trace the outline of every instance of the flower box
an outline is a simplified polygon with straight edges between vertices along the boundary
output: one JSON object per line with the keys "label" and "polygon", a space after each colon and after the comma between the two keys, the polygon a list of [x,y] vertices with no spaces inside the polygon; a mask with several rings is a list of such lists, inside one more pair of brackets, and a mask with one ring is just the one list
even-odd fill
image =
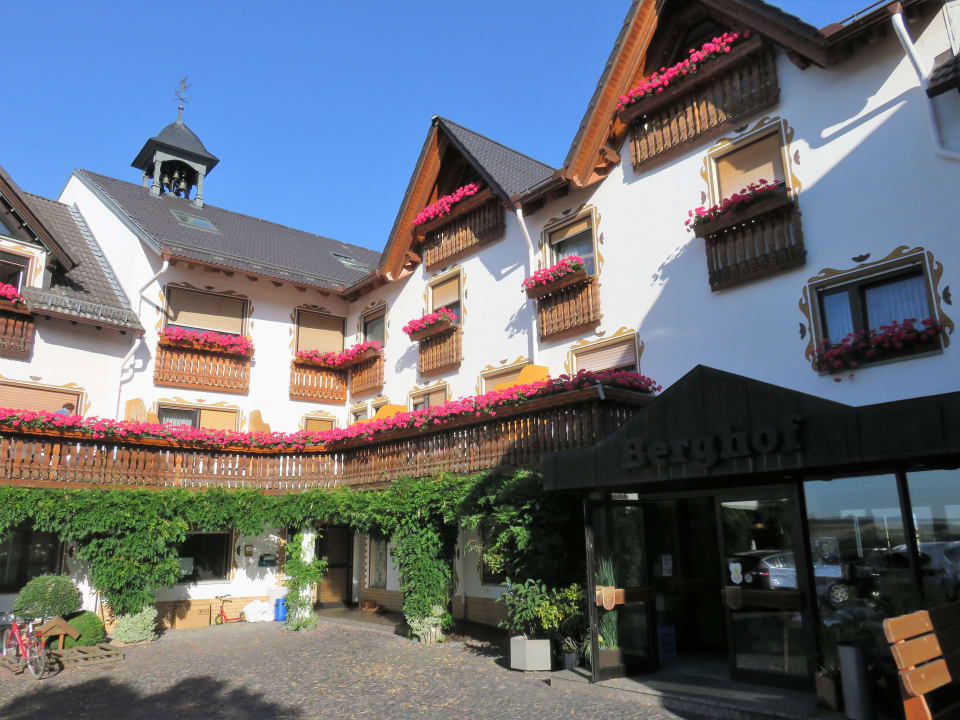
{"label": "flower box", "polygon": [[249,357],[252,352],[249,354],[238,349],[227,348],[197,341],[171,339],[161,336],[158,341],[159,346],[201,351],[208,353],[234,356],[245,357]]}
{"label": "flower box", "polygon": [[425,240],[428,234],[434,232],[473,210],[482,206],[495,197],[488,187],[465,199],[452,206],[449,213],[425,221],[414,226],[414,236],[419,241]]}
{"label": "flower box", "polygon": [[735,207],[728,213],[711,220],[697,224],[691,224],[690,228],[697,237],[705,238],[728,228],[748,221],[759,216],[769,213],[795,202],[785,187],[784,188],[773,192],[770,192],[740,207]]}
{"label": "flower box", "polygon": [[321,352],[310,350],[298,352],[294,362],[301,365],[308,365],[333,369],[344,369],[375,357],[379,356],[382,351],[382,344],[373,340],[351,346],[342,352]]}
{"label": "flower box", "polygon": [[580,283],[586,282],[589,278],[586,269],[581,267],[581,268],[571,273],[565,275],[544,285],[537,285],[524,289],[529,299],[534,299],[539,298],[567,287]]}
{"label": "flower box", "polygon": [[716,58],[702,61],[696,72],[685,75],[681,80],[671,83],[660,91],[645,95],[641,99],[623,106],[619,111],[617,117],[624,125],[629,125],[635,120],[677,100],[691,92],[698,87],[713,81],[716,77],[737,64],[750,55],[764,48],[762,37],[756,36],[750,37],[745,33],[740,41],[730,47],[730,52]]}
{"label": "flower box", "polygon": [[475,183],[469,183],[450,194],[439,198],[436,202],[422,209],[414,219],[414,227],[423,227],[434,221],[443,219],[451,214],[452,210],[468,197],[475,196],[480,192],[481,186]]}
{"label": "flower box", "polygon": [[31,312],[24,303],[4,299],[0,299],[0,310],[7,312],[11,312],[24,315],[31,315]]}
{"label": "flower box", "polygon": [[825,339],[817,346],[813,361],[814,369],[822,373],[833,373],[857,368],[864,364],[891,358],[896,358],[939,349],[941,336],[944,332],[944,326],[931,317],[917,323],[916,319],[907,319],[867,331],[861,331],[849,334],[834,344]]}
{"label": "flower box", "polygon": [[449,317],[443,316],[441,319],[427,327],[409,333],[410,341],[419,341],[431,337],[437,336],[454,328],[453,322]]}

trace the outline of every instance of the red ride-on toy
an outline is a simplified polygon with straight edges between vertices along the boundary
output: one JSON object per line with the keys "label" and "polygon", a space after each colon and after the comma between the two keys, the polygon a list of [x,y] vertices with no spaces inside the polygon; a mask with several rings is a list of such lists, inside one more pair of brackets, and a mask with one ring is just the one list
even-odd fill
{"label": "red ride-on toy", "polygon": [[235,622],[245,622],[246,618],[245,614],[242,610],[237,617],[228,617],[224,609],[224,601],[231,595],[220,595],[215,598],[220,601],[220,605],[218,613],[215,617],[215,623],[219,624]]}

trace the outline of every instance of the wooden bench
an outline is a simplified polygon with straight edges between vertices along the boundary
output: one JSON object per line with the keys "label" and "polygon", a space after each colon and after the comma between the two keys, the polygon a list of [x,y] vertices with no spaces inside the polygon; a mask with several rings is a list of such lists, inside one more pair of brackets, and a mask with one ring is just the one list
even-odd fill
{"label": "wooden bench", "polygon": [[883,620],[883,629],[899,672],[906,720],[945,720],[960,719],[960,644],[960,601],[925,611],[921,611]]}

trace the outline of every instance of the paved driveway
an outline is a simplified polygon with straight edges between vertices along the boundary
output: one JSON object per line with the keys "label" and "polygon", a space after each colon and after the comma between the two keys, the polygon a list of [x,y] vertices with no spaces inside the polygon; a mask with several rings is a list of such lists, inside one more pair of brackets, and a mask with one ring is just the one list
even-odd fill
{"label": "paved driveway", "polygon": [[14,676],[0,669],[0,718],[18,720],[59,718],[109,720],[165,718],[236,718],[240,720],[334,718],[534,718],[619,718],[672,719],[678,716],[659,709],[639,707],[631,701],[548,687],[545,674],[526,674],[507,670],[499,653],[480,641],[455,642],[423,647],[404,638],[367,629],[324,622],[317,630],[305,633],[283,633],[276,623],[236,624],[206,629],[171,632],[150,645],[127,647],[125,661],[93,668],[67,670],[38,682],[27,675]]}

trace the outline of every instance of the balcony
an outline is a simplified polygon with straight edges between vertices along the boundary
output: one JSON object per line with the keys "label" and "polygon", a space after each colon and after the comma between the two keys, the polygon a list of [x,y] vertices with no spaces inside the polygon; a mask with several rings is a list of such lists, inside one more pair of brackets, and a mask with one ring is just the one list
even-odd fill
{"label": "balcony", "polygon": [[490,192],[485,192],[478,195],[482,204],[469,209],[473,197],[460,204],[467,206],[466,211],[434,221],[428,225],[443,221],[441,225],[424,233],[423,250],[423,260],[428,270],[447,265],[472,252],[482,245],[497,239],[504,234],[505,228],[504,209],[496,199],[490,199]]}
{"label": "balcony", "polygon": [[539,340],[556,339],[577,332],[582,332],[585,327],[598,324],[601,318],[598,278],[589,275],[583,282],[561,287],[537,298],[537,320]]}
{"label": "balcony", "polygon": [[251,358],[247,356],[226,353],[212,349],[178,346],[161,342],[158,344],[155,361],[154,384],[160,386],[213,391],[227,393],[246,394],[249,390]]}
{"label": "balcony", "polygon": [[382,353],[374,357],[361,361],[350,368],[350,386],[351,394],[355,396],[366,393],[378,391],[384,386],[384,361]]}
{"label": "balcony", "polygon": [[779,193],[772,197],[756,201],[740,212],[728,218],[720,218],[695,229],[697,235],[705,239],[709,283],[712,291],[728,288],[804,264],[806,256],[801,225],[801,215],[796,202],[788,193]]}
{"label": "balcony", "polygon": [[161,439],[94,439],[86,434],[0,428],[0,483],[25,487],[122,489],[168,487],[201,488],[255,488],[272,494],[345,485],[368,488],[383,486],[402,477],[425,477],[441,472],[470,473],[497,468],[538,467],[543,453],[593,445],[624,423],[652,399],[648,395],[611,387],[590,387],[500,408],[495,416],[467,417],[421,430],[406,429],[346,442],[334,448],[316,447],[298,451],[192,447]]}
{"label": "balcony", "polygon": [[623,110],[618,119],[630,128],[633,163],[635,169],[648,162],[678,152],[688,152],[690,143],[714,136],[749,114],[755,114],[779,102],[779,91],[774,52],[760,37],[755,36],[737,46],[726,56],[706,64],[691,78],[651,97],[644,98]]}
{"label": "balcony", "polygon": [[462,327],[454,326],[449,330],[419,340],[419,351],[418,358],[420,375],[426,375],[458,366],[462,359]]}
{"label": "balcony", "polygon": [[347,397],[347,370],[327,367],[295,360],[291,362],[289,394],[290,400],[316,401],[334,404],[345,404]]}
{"label": "balcony", "polygon": [[32,351],[35,332],[35,326],[33,318],[28,310],[22,305],[17,305],[4,301],[0,301],[0,357],[19,359],[28,359]]}

